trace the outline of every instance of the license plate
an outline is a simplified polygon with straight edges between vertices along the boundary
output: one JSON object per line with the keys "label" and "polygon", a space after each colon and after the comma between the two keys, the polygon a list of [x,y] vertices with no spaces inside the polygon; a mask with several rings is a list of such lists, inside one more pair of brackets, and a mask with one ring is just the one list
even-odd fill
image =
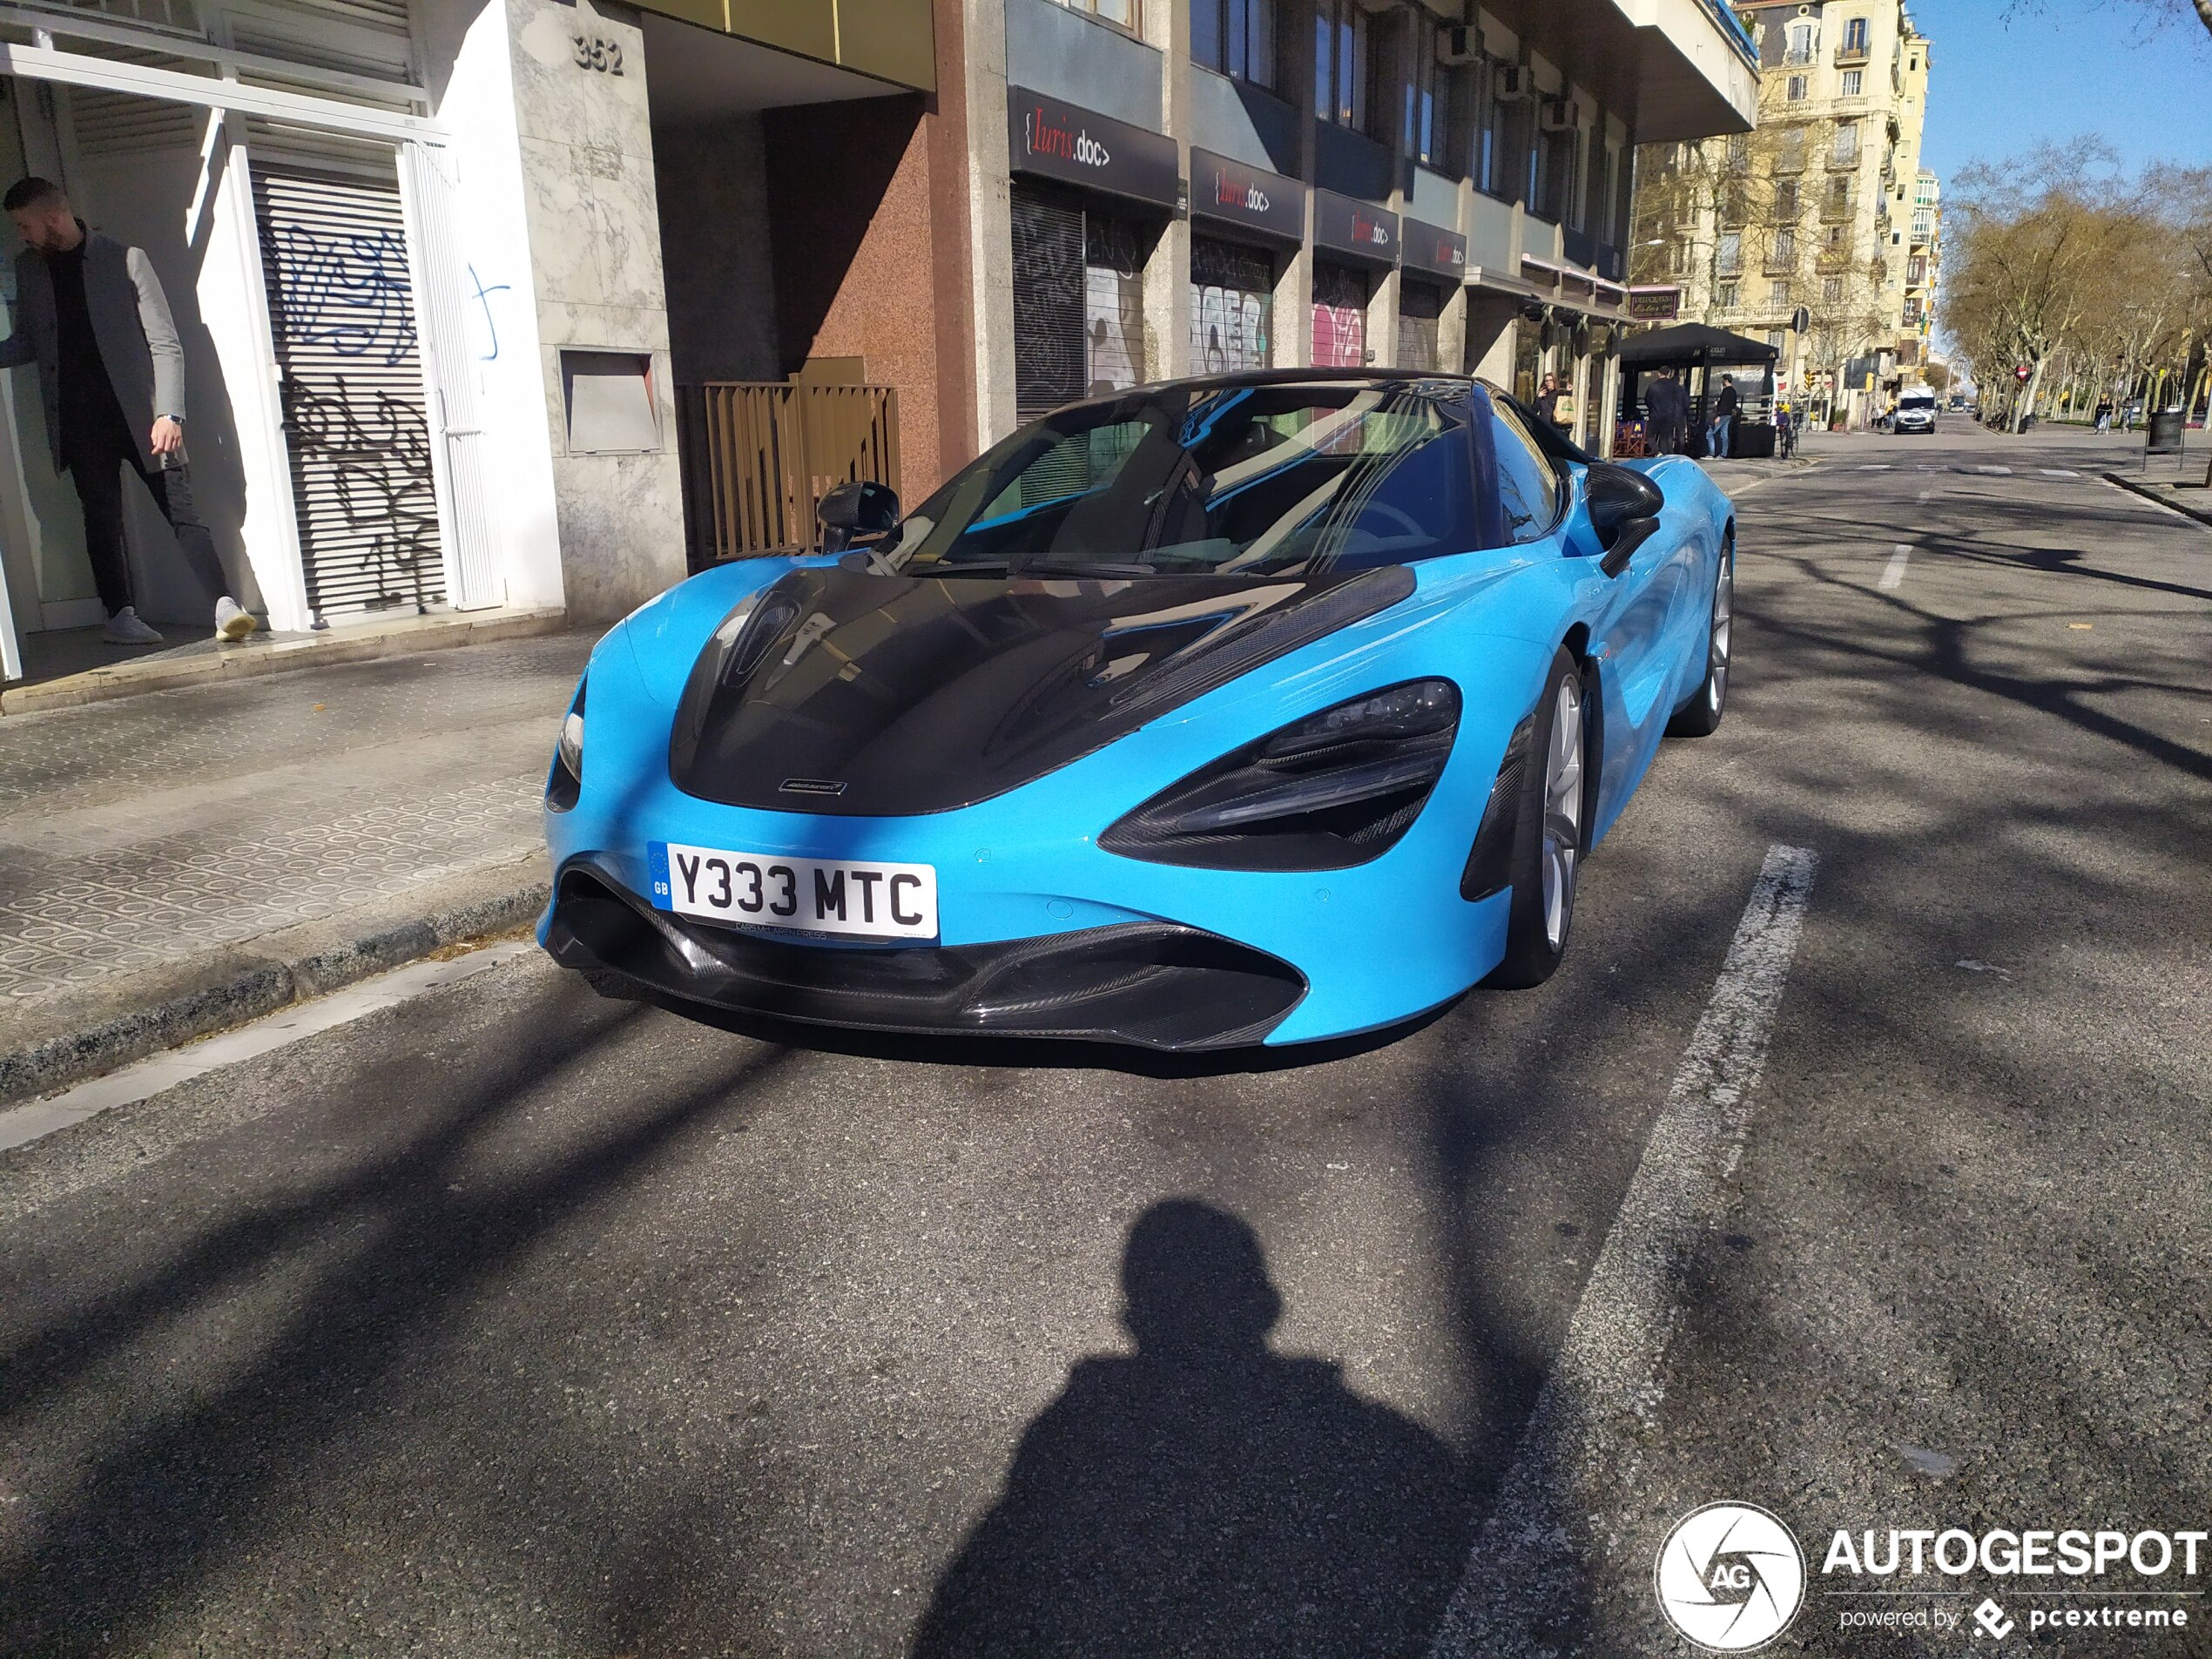
{"label": "license plate", "polygon": [[934,867],[871,861],[831,861],[658,842],[649,842],[652,901],[658,908],[705,920],[808,934],[860,937],[933,939],[939,934]]}

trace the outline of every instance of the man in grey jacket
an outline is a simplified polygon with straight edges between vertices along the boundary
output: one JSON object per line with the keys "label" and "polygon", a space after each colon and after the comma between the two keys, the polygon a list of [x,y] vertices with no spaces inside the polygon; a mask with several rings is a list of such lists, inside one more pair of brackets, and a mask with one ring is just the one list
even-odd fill
{"label": "man in grey jacket", "polygon": [[184,368],[182,351],[161,285],[145,252],[87,230],[58,186],[35,176],[17,182],[0,202],[28,246],[17,260],[18,326],[0,346],[0,368],[37,364],[55,467],[70,474],[83,508],[87,554],[107,619],[102,637],[118,644],[158,644],[162,637],[137,616],[124,527],[123,467],[132,468],[175,532],[179,546],[204,588],[218,595],[214,621],[219,637],[235,640],[253,631],[256,620],[231,597],[212,538],[193,511],[184,462]]}

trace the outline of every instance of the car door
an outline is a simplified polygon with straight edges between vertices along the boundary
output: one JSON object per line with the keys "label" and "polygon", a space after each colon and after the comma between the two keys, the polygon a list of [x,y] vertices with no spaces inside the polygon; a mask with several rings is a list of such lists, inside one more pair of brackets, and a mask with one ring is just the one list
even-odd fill
{"label": "car door", "polygon": [[[1675,656],[1671,631],[1682,608],[1683,550],[1678,539],[1663,529],[1637,549],[1623,572],[1604,582],[1588,652],[1597,664],[1603,753],[1596,758],[1601,784],[1595,823],[1602,829],[1648,765],[1671,711],[1670,684]],[[1595,545],[1577,546],[1570,531],[1581,511],[1579,469],[1562,469],[1547,455],[1516,409],[1494,398],[1494,440],[1508,537],[1517,540],[1554,539],[1561,556],[1587,557],[1592,576],[1597,577]]]}

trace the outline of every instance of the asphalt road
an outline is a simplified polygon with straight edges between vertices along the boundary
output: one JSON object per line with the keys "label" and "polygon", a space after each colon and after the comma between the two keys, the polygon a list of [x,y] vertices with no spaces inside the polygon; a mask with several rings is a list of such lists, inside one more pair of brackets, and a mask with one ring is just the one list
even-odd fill
{"label": "asphalt road", "polygon": [[[1258,1070],[1029,1048],[831,1043],[603,1002],[532,957],[170,1090],[0,1157],[0,1652],[45,1655],[1642,1655],[1690,1651],[1659,1622],[1651,1568],[1675,1520],[1723,1498],[1773,1510],[1808,1551],[1811,1594],[1773,1652],[1959,1652],[1986,1594],[2028,1652],[2212,1653],[2212,1605],[2173,1595],[2056,1597],[2056,1590],[2203,1590],[2200,1577],[1853,1579],[1820,1572],[1834,1530],[2212,1527],[2212,535],[2096,481],[2094,439],[1995,439],[1956,421],[1934,439],[1824,441],[1818,467],[1744,490],[1735,700],[1718,736],[1672,744],[1586,873],[1570,960],[1540,991],[1474,994],[1413,1030]],[[1776,846],[1811,880],[1788,949],[1730,948]],[[2193,1628],[2030,1634],[2035,1609],[2205,1608]],[[1869,1608],[1927,1622],[1844,1629]]]}

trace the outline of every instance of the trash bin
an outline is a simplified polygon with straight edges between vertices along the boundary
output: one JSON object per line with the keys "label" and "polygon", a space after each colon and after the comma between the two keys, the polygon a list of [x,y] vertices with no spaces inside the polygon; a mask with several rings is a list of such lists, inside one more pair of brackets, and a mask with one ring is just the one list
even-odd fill
{"label": "trash bin", "polygon": [[1749,422],[1737,426],[1732,434],[1731,454],[1737,458],[1772,458],[1775,451],[1776,428],[1769,422]]}
{"label": "trash bin", "polygon": [[2181,454],[2183,444],[2184,414],[2182,410],[2176,408],[2152,413],[2148,418],[2147,438],[2147,454]]}

